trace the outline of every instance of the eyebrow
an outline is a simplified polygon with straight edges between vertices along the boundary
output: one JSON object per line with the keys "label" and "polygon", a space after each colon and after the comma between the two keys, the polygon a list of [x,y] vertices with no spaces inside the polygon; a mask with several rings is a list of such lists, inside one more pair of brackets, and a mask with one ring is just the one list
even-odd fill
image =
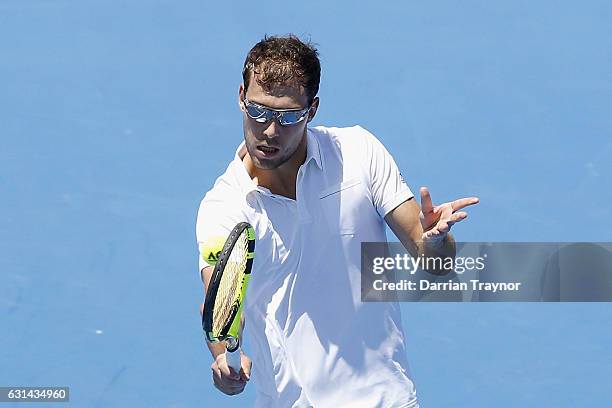
{"label": "eyebrow", "polygon": [[292,108],[284,109],[280,109],[269,107],[268,106],[252,100],[250,99],[245,96],[245,99],[249,102],[260,107],[271,110],[276,111],[282,111],[280,112],[287,111],[302,111],[308,109],[309,107]]}

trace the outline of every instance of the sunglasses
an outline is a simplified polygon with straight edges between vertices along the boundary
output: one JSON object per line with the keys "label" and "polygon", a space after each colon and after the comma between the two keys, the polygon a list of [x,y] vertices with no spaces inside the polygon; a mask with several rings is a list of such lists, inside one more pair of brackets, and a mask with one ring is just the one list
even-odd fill
{"label": "sunglasses", "polygon": [[266,123],[272,120],[275,116],[281,126],[290,126],[295,125],[303,121],[306,117],[311,108],[311,105],[303,109],[280,110],[272,109],[250,102],[245,96],[243,103],[247,115],[259,123]]}

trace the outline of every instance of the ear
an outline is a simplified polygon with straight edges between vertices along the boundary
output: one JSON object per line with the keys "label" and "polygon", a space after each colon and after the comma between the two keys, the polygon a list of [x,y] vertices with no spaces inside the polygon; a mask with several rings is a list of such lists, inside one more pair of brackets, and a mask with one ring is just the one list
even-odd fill
{"label": "ear", "polygon": [[245,88],[243,83],[241,83],[239,88],[238,99],[237,101],[239,106],[240,110],[242,110],[242,100],[244,99],[245,93]]}
{"label": "ear", "polygon": [[320,98],[316,97],[313,99],[313,103],[311,105],[311,109],[310,109],[308,118],[307,122],[310,122],[315,116],[317,112],[317,110],[319,106],[319,99]]}

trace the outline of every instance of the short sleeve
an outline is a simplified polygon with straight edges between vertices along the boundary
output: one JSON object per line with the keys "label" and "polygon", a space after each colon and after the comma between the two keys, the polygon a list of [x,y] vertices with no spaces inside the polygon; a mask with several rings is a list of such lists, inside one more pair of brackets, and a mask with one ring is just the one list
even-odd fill
{"label": "short sleeve", "polygon": [[196,227],[196,237],[198,246],[199,258],[199,272],[208,265],[201,253],[203,243],[226,239],[229,235],[234,226],[238,223],[240,218],[236,211],[229,206],[226,200],[216,200],[207,195],[200,204],[197,216]]}
{"label": "short sleeve", "polygon": [[380,141],[364,129],[366,156],[370,161],[368,170],[373,203],[380,216],[384,218],[389,212],[404,202],[410,199],[414,196],[400,172],[393,158]]}

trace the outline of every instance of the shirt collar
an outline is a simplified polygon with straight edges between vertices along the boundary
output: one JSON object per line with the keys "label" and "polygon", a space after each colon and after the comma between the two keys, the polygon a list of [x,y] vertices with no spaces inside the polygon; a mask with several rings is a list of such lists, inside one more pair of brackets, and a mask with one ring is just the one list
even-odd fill
{"label": "shirt collar", "polygon": [[258,190],[258,187],[250,177],[248,173],[240,156],[241,151],[244,150],[246,151],[245,142],[243,141],[238,147],[236,151],[234,159],[231,164],[232,168],[240,189],[245,196],[249,194],[250,192]]}
{"label": "shirt collar", "polygon": [[308,128],[307,131],[307,156],[304,164],[307,164],[313,158],[319,169],[323,170],[323,163],[321,155],[319,143],[316,136],[312,129]]}
{"label": "shirt collar", "polygon": [[[246,149],[244,140],[236,150],[234,159],[232,165],[236,179],[242,192],[246,195],[253,191],[261,191],[262,187],[256,185],[249,175],[240,156],[242,150]],[[323,170],[323,163],[319,143],[313,131],[309,127],[307,130],[307,155],[304,164],[305,166],[310,160],[314,160],[319,169]]]}

